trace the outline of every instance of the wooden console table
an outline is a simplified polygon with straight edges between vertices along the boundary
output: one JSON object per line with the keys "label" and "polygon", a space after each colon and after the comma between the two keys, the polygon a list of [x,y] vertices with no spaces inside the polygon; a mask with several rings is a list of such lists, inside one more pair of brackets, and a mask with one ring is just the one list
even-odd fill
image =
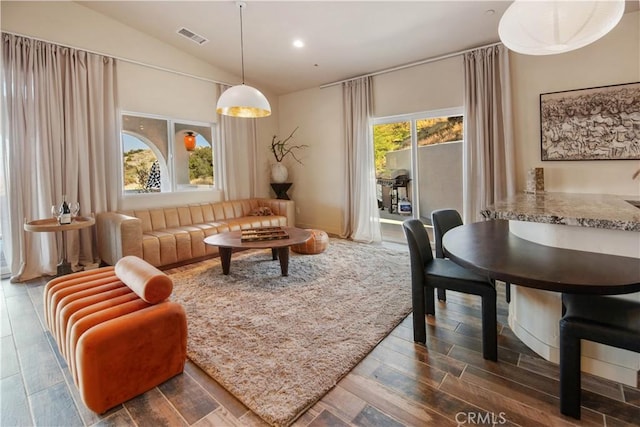
{"label": "wooden console table", "polygon": [[72,272],[70,263],[68,261],[67,256],[66,231],[77,230],[89,227],[95,224],[95,220],[93,216],[89,217],[82,217],[78,216],[73,218],[71,224],[59,224],[56,218],[52,218],[36,220],[24,223],[24,230],[30,232],[61,232],[62,238],[62,255],[61,260],[57,267],[57,276],[60,276],[68,274]]}

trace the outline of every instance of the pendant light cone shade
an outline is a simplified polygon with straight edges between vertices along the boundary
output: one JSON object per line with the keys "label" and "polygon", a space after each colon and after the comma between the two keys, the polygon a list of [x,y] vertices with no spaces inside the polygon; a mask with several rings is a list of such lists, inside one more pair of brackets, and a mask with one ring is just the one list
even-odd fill
{"label": "pendant light cone shade", "polygon": [[239,1],[235,3],[240,10],[240,34],[241,46],[242,84],[234,86],[228,89],[221,94],[218,100],[216,110],[218,114],[236,117],[253,118],[265,117],[271,115],[271,107],[266,97],[256,88],[246,85],[244,81],[244,54],[243,31],[242,9],[246,7],[246,2]]}
{"label": "pendant light cone shade", "polygon": [[195,149],[196,145],[196,138],[193,132],[187,132],[187,133],[184,137],[184,141],[185,149],[188,151],[192,151]]}
{"label": "pendant light cone shade", "polygon": [[265,117],[271,115],[271,108],[269,103],[265,96],[257,89],[247,85],[243,84],[241,85],[233,86],[222,93],[218,100],[217,107],[217,113],[224,115],[237,117],[252,118]]}
{"label": "pendant light cone shade", "polygon": [[625,4],[624,0],[578,1],[557,0],[553,1],[515,0],[504,13],[500,21],[498,30],[500,39],[505,46],[511,50],[519,53],[531,55],[549,55],[563,53],[583,47],[601,38],[616,26],[624,13]]}

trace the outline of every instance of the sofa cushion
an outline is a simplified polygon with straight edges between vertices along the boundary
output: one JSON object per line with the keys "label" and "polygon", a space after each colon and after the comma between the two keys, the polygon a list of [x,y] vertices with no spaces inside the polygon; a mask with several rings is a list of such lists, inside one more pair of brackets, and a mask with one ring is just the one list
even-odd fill
{"label": "sofa cushion", "polygon": [[163,211],[165,219],[165,222],[166,228],[175,228],[180,226],[180,220],[177,208],[164,208]]}
{"label": "sofa cushion", "polygon": [[203,214],[203,209],[201,205],[193,205],[189,207],[191,218],[191,225],[200,224],[205,222]]}
{"label": "sofa cushion", "polygon": [[221,203],[215,203],[213,204],[207,204],[203,205],[203,209],[204,219],[205,222],[213,222],[217,220],[215,219],[221,220],[225,218],[223,208]]}
{"label": "sofa cushion", "polygon": [[[236,211],[234,207],[235,202],[231,201],[226,201],[219,204],[222,206],[223,213],[223,217],[221,218],[216,217],[217,220],[226,219],[232,219],[243,215],[236,215]],[[240,212],[241,214],[241,210],[240,208]]]}
{"label": "sofa cushion", "polygon": [[143,259],[151,264],[155,266],[160,266],[162,265],[160,253],[160,240],[157,236],[145,233],[142,237],[142,245]]}
{"label": "sofa cushion", "polygon": [[119,260],[115,267],[115,275],[143,300],[151,304],[156,304],[168,298],[171,294],[173,287],[173,282],[167,275],[148,263],[137,257],[131,256],[126,256]]}
{"label": "sofa cushion", "polygon": [[151,217],[151,210],[137,210],[133,211],[132,215],[140,219],[141,221],[142,229],[143,233],[149,232],[153,230],[153,227]]}
{"label": "sofa cushion", "polygon": [[191,209],[187,206],[183,206],[185,207],[179,207],[177,208],[179,219],[180,226],[188,226],[193,224],[191,213]]}
{"label": "sofa cushion", "polygon": [[152,230],[162,230],[167,228],[167,224],[165,218],[165,210],[169,210],[173,208],[161,208],[149,210],[150,217],[152,226]]}
{"label": "sofa cushion", "polygon": [[269,216],[274,215],[269,207],[255,207],[257,208],[253,208],[249,214],[251,216]]}

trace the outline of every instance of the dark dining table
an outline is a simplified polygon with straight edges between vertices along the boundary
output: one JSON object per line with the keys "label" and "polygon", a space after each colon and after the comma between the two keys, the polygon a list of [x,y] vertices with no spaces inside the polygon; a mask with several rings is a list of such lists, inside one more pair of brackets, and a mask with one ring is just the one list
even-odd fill
{"label": "dark dining table", "polygon": [[443,236],[443,246],[446,256],[458,264],[486,277],[532,288],[564,293],[602,295],[626,294],[640,291],[640,259],[636,258],[575,250],[542,245],[518,237],[509,231],[509,220],[490,220],[489,221],[466,224],[450,230]]}
{"label": "dark dining table", "polygon": [[[580,326],[572,329],[565,328],[566,335],[578,329],[591,340],[629,350],[637,348],[619,343],[634,342],[630,326],[626,324],[619,329],[622,318],[632,324],[636,318],[626,311],[627,304],[611,304],[612,298],[603,299],[594,295],[613,295],[634,293],[640,291],[640,259],[636,258],[546,246],[523,239],[510,232],[508,220],[492,220],[484,222],[472,223],[451,229],[443,236],[443,248],[446,256],[458,264],[486,277],[511,283],[520,286],[562,293],[562,307],[565,312],[565,303],[591,296],[597,306],[588,307],[577,320],[570,317],[569,322]],[[560,339],[560,412],[580,419],[580,343],[577,352],[572,344],[571,337],[567,335],[565,343]],[[554,317],[554,313],[550,312],[547,321]],[[533,336],[539,341],[545,337]],[[637,310],[636,302],[631,310]],[[611,336],[616,338],[609,342]],[[556,337],[562,334],[555,332]]]}

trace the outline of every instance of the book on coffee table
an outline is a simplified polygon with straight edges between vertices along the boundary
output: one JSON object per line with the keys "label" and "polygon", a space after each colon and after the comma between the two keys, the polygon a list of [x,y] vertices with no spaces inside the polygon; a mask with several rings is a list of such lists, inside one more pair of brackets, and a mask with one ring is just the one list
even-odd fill
{"label": "book on coffee table", "polygon": [[258,241],[275,240],[286,239],[289,237],[287,232],[280,227],[264,227],[260,228],[255,228],[246,230],[242,230],[241,237],[242,242]]}

